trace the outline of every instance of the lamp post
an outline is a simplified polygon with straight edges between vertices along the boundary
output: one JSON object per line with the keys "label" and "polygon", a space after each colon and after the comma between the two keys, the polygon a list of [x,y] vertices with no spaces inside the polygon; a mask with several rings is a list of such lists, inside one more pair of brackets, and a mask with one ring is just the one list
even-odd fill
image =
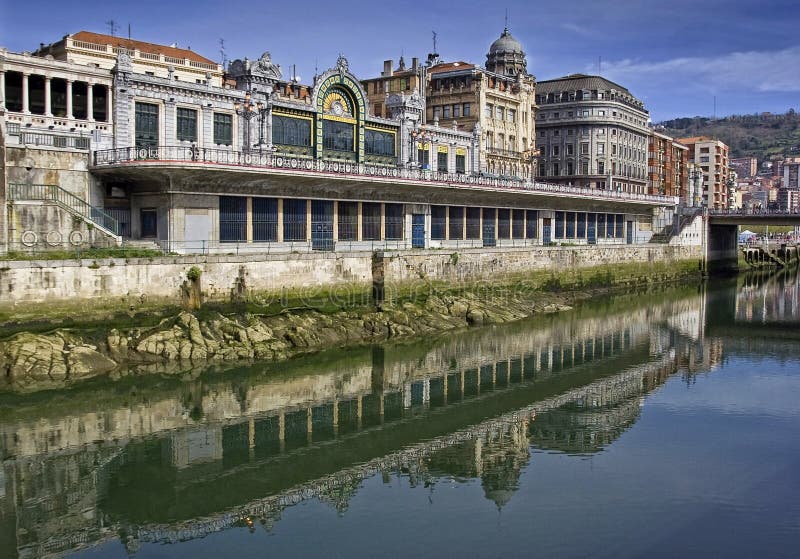
{"label": "lamp post", "polygon": [[541,153],[540,148],[536,148],[533,142],[532,142],[527,150],[525,150],[521,153],[523,161],[531,165],[531,169],[529,175],[532,181],[536,174],[536,164],[537,160]]}
{"label": "lamp post", "polygon": [[235,102],[234,107],[236,114],[244,120],[245,126],[243,132],[243,152],[251,152],[253,145],[251,139],[251,120],[260,115],[264,105],[260,101],[256,103],[252,103],[250,91],[246,92],[244,102]]}

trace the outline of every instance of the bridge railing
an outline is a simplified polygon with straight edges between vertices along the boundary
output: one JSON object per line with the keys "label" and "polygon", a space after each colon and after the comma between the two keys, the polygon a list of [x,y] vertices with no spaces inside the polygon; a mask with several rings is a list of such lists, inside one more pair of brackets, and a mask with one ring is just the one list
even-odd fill
{"label": "bridge railing", "polygon": [[784,210],[754,209],[710,209],[708,211],[709,215],[714,216],[754,216],[759,217],[780,216],[800,216],[800,208],[796,209]]}

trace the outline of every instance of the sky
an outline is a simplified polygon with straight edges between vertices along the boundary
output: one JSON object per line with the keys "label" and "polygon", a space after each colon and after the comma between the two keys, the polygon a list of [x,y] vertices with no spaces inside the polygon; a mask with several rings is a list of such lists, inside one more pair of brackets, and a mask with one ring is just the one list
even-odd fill
{"label": "sky", "polygon": [[432,31],[437,32],[437,50],[444,61],[462,60],[483,65],[489,46],[502,32],[508,11],[508,27],[527,53],[528,71],[541,81],[573,73],[598,73],[626,87],[644,102],[654,122],[685,116],[719,116],[800,110],[800,11],[795,0],[617,0],[529,2],[524,0],[451,2],[444,0],[385,2],[381,0],[325,2],[319,0],[234,2],[197,0],[78,1],[0,0],[0,46],[15,52],[31,50],[81,30],[109,33],[111,19],[117,23],[117,34],[139,40],[187,47],[219,63],[221,39],[228,59],[257,58],[267,50],[288,77],[292,64],[303,83],[312,83],[314,74],[334,66],[339,53],[346,57],[354,74],[363,79],[380,75],[383,60],[418,57],[423,61],[432,49]]}

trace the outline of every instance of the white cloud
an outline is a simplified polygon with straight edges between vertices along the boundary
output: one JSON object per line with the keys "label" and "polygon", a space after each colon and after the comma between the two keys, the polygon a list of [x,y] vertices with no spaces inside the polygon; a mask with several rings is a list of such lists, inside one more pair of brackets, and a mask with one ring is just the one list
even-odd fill
{"label": "white cloud", "polygon": [[758,51],[736,52],[714,57],[685,57],[657,62],[650,62],[631,59],[603,62],[603,75],[632,89],[649,89],[653,86],[663,85],[671,89],[682,85],[687,94],[698,88],[714,93],[734,90],[742,92],[800,92],[800,74],[798,70],[800,58],[800,45],[777,51]]}
{"label": "white cloud", "polygon": [[590,29],[583,27],[573,23],[563,23],[559,26],[565,30],[570,31],[577,34],[582,36],[589,37],[595,35]]}

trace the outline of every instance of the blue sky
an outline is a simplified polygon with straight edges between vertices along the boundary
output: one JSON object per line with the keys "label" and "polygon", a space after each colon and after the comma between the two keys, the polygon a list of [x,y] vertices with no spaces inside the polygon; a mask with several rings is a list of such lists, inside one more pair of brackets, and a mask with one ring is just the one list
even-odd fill
{"label": "blue sky", "polygon": [[120,35],[126,35],[130,23],[133,39],[186,46],[212,59],[220,60],[219,39],[224,39],[228,58],[257,57],[268,50],[287,75],[293,63],[303,82],[311,82],[316,66],[321,71],[333,65],[339,53],[346,55],[356,76],[364,78],[380,74],[383,59],[419,56],[422,60],[432,48],[431,31],[438,32],[438,51],[445,60],[463,60],[483,65],[489,45],[503,30],[505,9],[509,14],[509,28],[527,51],[529,71],[542,80],[577,72],[596,73],[601,56],[603,75],[625,86],[644,101],[654,121],[681,116],[712,115],[716,96],[716,115],[800,110],[800,9],[791,0],[639,0],[549,2],[439,1],[383,2],[379,1],[323,2],[312,0],[300,2],[151,1],[0,1],[0,45],[13,51],[34,50],[41,42],[50,43],[69,33],[85,30],[108,33],[108,20],[118,21]]}

